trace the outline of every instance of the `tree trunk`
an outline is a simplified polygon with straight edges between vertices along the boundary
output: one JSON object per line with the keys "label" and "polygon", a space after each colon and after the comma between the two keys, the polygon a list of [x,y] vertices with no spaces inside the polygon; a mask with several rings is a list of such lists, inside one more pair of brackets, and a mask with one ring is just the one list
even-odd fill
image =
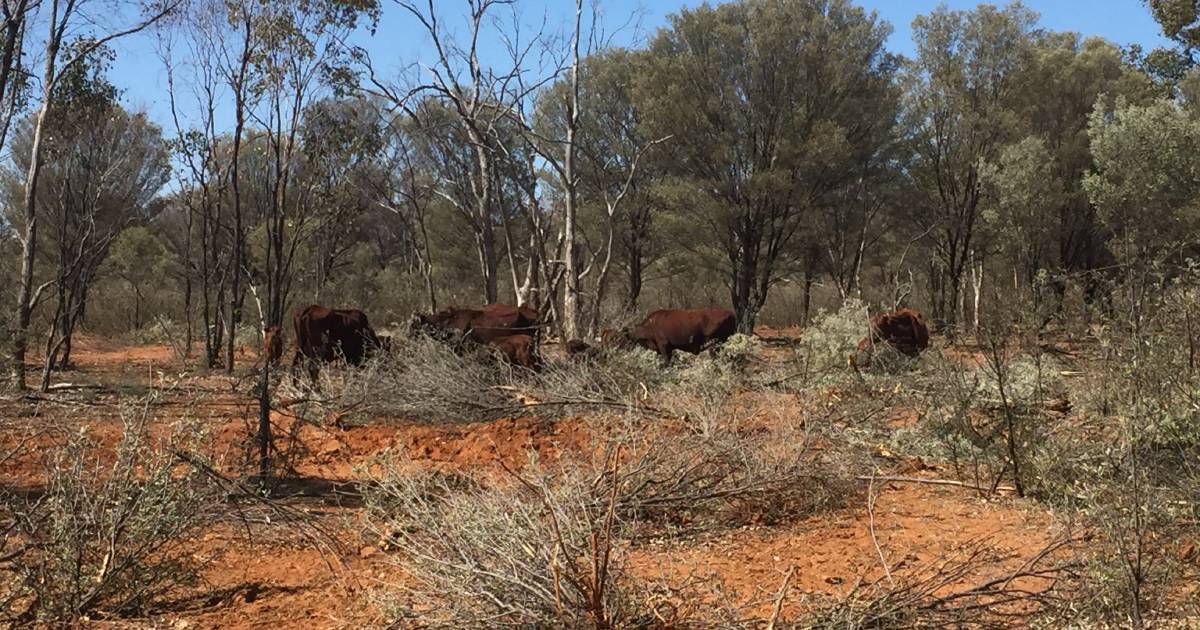
{"label": "tree trunk", "polygon": [[486,139],[469,124],[468,135],[477,152],[476,160],[479,171],[475,193],[477,206],[476,211],[479,232],[476,237],[483,283],[485,303],[489,304],[497,302],[498,292],[498,266],[495,245],[495,237],[492,222],[492,183],[493,175],[491,159]]}
{"label": "tree trunk", "polygon": [[631,234],[627,261],[628,267],[628,279],[626,301],[626,310],[631,312],[636,310],[642,289],[643,281],[643,264],[640,239],[637,235]]}
{"label": "tree trunk", "polygon": [[15,332],[12,360],[14,386],[19,390],[27,389],[25,361],[29,327],[31,322],[33,291],[33,272],[36,252],[38,219],[36,211],[38,179],[42,168],[42,148],[43,132],[52,93],[51,88],[57,52],[57,43],[53,42],[47,46],[47,58],[44,78],[43,103],[37,114],[31,148],[30,163],[25,182],[22,205],[26,224],[22,244],[22,267],[17,309],[17,327]]}
{"label": "tree trunk", "polygon": [[578,318],[579,314],[580,282],[575,240],[577,227],[576,222],[578,181],[575,170],[576,153],[577,149],[575,140],[579,119],[579,89],[580,36],[582,7],[582,0],[575,0],[576,17],[573,41],[573,58],[571,70],[568,115],[566,121],[563,172],[565,200],[564,198],[564,212],[565,289],[563,295],[563,336],[567,339],[579,338]]}
{"label": "tree trunk", "polygon": [[241,201],[240,176],[240,154],[245,123],[246,109],[245,92],[247,74],[251,56],[252,26],[250,19],[245,16],[244,23],[243,48],[233,89],[235,94],[235,125],[231,160],[234,224],[233,262],[230,270],[231,284],[229,324],[227,334],[227,356],[226,373],[232,373],[235,366],[236,329],[241,317],[242,292],[241,279],[245,242]]}
{"label": "tree trunk", "polygon": [[814,281],[813,274],[807,270],[805,274],[802,304],[802,320],[800,324],[806,327],[810,320],[811,315],[811,292]]}

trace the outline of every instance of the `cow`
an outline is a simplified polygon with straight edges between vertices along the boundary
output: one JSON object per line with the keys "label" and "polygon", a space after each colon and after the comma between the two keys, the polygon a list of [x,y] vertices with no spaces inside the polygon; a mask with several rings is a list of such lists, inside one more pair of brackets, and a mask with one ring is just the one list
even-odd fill
{"label": "cow", "polygon": [[665,360],[669,360],[676,349],[696,355],[706,348],[723,342],[735,333],[737,320],[732,312],[718,308],[697,309],[660,309],[649,314],[641,324],[628,331],[627,336],[632,342],[656,352]]}
{"label": "cow", "polygon": [[904,308],[893,312],[880,313],[871,318],[869,334],[858,343],[855,353],[850,355],[848,361],[853,369],[870,367],[875,347],[882,344],[890,346],[905,356],[914,357],[929,347],[929,329],[921,313],[913,309]]}
{"label": "cow", "polygon": [[298,369],[302,363],[307,365],[310,378],[315,382],[319,371],[319,364],[332,362],[342,358],[351,366],[361,366],[364,360],[381,348],[380,340],[369,324],[367,317],[360,309],[333,309],[317,305],[310,305],[295,313],[293,321],[296,339],[296,349],[293,361],[293,370]]}
{"label": "cow", "polygon": [[272,366],[277,365],[282,357],[284,348],[284,342],[282,330],[280,326],[273,325],[265,328],[263,335],[263,356],[265,361]]}
{"label": "cow", "polygon": [[476,309],[451,307],[430,315],[416,315],[412,323],[413,332],[422,332],[443,340],[464,339],[480,344],[486,344],[495,340],[518,334],[532,336],[537,341],[540,316],[537,311],[528,307],[515,307],[503,304],[492,304]]}
{"label": "cow", "polygon": [[517,334],[498,338],[487,343],[477,351],[477,356],[482,359],[489,355],[498,356],[509,364],[514,366],[536,371],[540,369],[542,362],[537,352],[536,343],[532,335]]}

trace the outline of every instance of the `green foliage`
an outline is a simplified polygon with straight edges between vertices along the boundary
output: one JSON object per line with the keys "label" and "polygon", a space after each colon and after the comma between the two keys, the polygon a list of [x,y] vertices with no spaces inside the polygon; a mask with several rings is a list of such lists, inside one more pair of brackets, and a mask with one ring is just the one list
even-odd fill
{"label": "green foliage", "polygon": [[728,274],[733,304],[743,331],[749,331],[781,269],[804,254],[795,237],[807,209],[818,204],[834,191],[856,182],[853,166],[878,153],[894,115],[892,81],[897,60],[882,47],[890,29],[861,9],[843,0],[832,2],[749,0],[680,11],[650,44],[647,61],[635,81],[635,101],[651,137],[673,134],[668,172],[687,194],[671,207],[686,221],[707,231],[704,241],[694,241],[696,253],[713,255],[704,264]]}
{"label": "green foliage", "polygon": [[868,334],[870,327],[870,316],[866,305],[860,300],[852,298],[845,301],[836,312],[827,313],[822,311],[815,318],[813,323],[805,329],[801,340],[806,358],[813,370],[827,370],[846,366],[848,357],[855,349],[859,341]]}
{"label": "green foliage", "polygon": [[1083,183],[1100,216],[1113,232],[1113,239],[1125,261],[1151,262],[1185,243],[1200,224],[1195,201],[1200,191],[1200,123],[1177,104],[1167,99],[1142,106],[1119,102],[1115,111],[1108,113],[1098,109],[1091,115],[1089,130],[1096,169],[1086,177]]}
{"label": "green foliage", "polygon": [[157,235],[146,226],[136,225],[122,230],[113,241],[106,264],[109,270],[134,286],[147,288],[153,285],[155,280],[161,281],[170,272],[175,260]]}
{"label": "green foliage", "polygon": [[985,165],[981,168],[980,177],[990,202],[985,207],[982,217],[997,234],[998,241],[1015,250],[1013,257],[1021,262],[1030,278],[1037,270],[1038,263],[1045,260],[1056,243],[1053,237],[1060,219],[1055,211],[1062,202],[1061,182],[1056,177],[1054,159],[1042,138],[1030,136],[1002,149],[994,162]]}

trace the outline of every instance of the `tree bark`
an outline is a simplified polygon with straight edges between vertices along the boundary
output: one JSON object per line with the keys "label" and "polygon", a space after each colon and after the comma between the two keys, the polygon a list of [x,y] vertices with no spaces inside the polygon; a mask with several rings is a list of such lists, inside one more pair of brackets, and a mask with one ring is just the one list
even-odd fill
{"label": "tree bark", "polygon": [[575,140],[579,121],[579,73],[582,0],[576,0],[575,26],[573,40],[573,55],[568,102],[568,115],[566,120],[563,172],[565,198],[564,207],[565,289],[563,295],[563,335],[567,340],[579,337],[578,318],[579,314],[580,284],[576,243],[575,245],[578,183],[575,166],[577,149]]}
{"label": "tree bark", "polygon": [[37,242],[38,215],[36,211],[38,179],[42,168],[42,152],[44,127],[51,104],[58,51],[61,41],[61,32],[58,22],[58,0],[53,0],[51,9],[50,32],[46,45],[46,57],[43,78],[43,100],[35,120],[29,167],[26,176],[22,202],[25,230],[22,240],[22,262],[17,309],[17,326],[14,336],[14,345],[12,357],[13,378],[14,386],[19,390],[27,389],[25,361],[32,310],[33,288],[33,274]]}
{"label": "tree bark", "polygon": [[231,280],[230,313],[227,335],[227,356],[226,373],[232,373],[235,365],[236,330],[241,318],[241,306],[243,301],[241,280],[245,243],[241,202],[240,174],[240,156],[245,125],[246,109],[245,91],[246,87],[246,79],[251,57],[253,25],[249,15],[243,15],[243,44],[233,88],[235,99],[235,125],[231,161],[231,182],[233,197],[234,228],[233,235],[233,263],[229,271]]}

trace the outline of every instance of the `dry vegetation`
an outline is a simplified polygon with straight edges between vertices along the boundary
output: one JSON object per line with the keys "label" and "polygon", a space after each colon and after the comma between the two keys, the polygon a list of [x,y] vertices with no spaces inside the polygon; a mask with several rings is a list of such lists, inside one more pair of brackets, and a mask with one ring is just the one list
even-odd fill
{"label": "dry vegetation", "polygon": [[[164,390],[134,405],[118,394],[101,440],[65,415],[67,408],[108,404],[68,390],[39,402],[49,430],[6,432],[5,461],[42,461],[33,479],[5,478],[2,576],[10,623],[54,622],[93,618],[156,619],[187,615],[222,550],[200,542],[223,530],[237,547],[273,538],[273,520],[302,535],[296,544],[321,550],[337,573],[350,572],[356,548],[370,549],[373,577],[347,595],[373,619],[402,626],[493,627],[797,626],[830,628],[1088,624],[1115,626],[1186,619],[1192,613],[1200,436],[1193,427],[1194,355],[1186,342],[1188,292],[1172,289],[1144,305],[1138,328],[1109,327],[1063,343],[1016,328],[981,328],[978,344],[935,348],[915,361],[881,362],[868,372],[837,365],[865,325],[859,304],[822,317],[791,343],[740,336],[714,355],[680,356],[667,367],[645,351],[609,351],[582,363],[553,358],[540,374],[461,356],[427,339],[401,340],[396,352],[358,370],[326,369],[318,388],[279,370],[273,384],[276,477],[258,478],[253,458],[221,457],[252,445],[253,422],[179,422],[167,403],[173,391],[198,402],[197,385]],[[753,593],[729,574],[652,569],[656,562],[743,535],[786,537],[847,517],[866,526],[869,543],[854,575],[840,576],[830,589],[802,595],[797,584],[811,578],[793,567]],[[979,496],[1017,514],[1049,508],[1055,516],[1034,537],[1015,548],[1002,529],[958,539],[937,553],[898,553],[883,502],[908,485],[962,502]],[[462,439],[518,416],[527,417],[534,434],[526,444],[494,444],[479,458],[435,461],[410,442],[376,440],[355,451],[354,431],[446,430]],[[313,462],[343,456],[351,466],[331,494],[303,489]],[[228,381],[243,397],[232,415],[252,419],[251,380]],[[335,501],[332,514],[304,507],[307,495]]]}
{"label": "dry vegetation", "polygon": [[[1146,5],[1175,47],[1152,51],[1045,29],[1026,6],[937,9],[913,21],[911,58],[888,51],[891,26],[849,0],[730,0],[683,9],[637,45],[577,0],[563,24],[527,25],[526,3],[472,0],[465,21],[443,12],[450,2],[179,0],[144,2],[3,0],[0,21],[0,237],[0,324],[13,384],[0,397],[0,625],[35,627],[797,628],[1194,627],[1200,620],[1200,272],[1196,262],[1200,212],[1200,22],[1194,0],[1154,0]],[[316,382],[258,359],[262,334],[309,301],[363,309],[378,332],[392,332],[391,349],[357,369],[329,364]],[[528,371],[397,329],[413,312],[498,301],[537,308],[546,368]],[[605,345],[586,357],[565,358],[561,342],[637,322],[654,307],[730,306],[740,332],[711,352],[673,358]],[[846,364],[874,313],[911,303],[938,325],[932,347],[916,358],[879,346],[868,369]],[[110,74],[123,37],[149,37],[170,77],[165,94],[123,94]],[[345,47],[381,24],[385,4],[408,24],[398,39],[420,38],[441,54],[385,68],[364,49]],[[169,121],[126,110],[126,99],[170,104]],[[504,42],[507,55],[482,57],[475,41]]]}

